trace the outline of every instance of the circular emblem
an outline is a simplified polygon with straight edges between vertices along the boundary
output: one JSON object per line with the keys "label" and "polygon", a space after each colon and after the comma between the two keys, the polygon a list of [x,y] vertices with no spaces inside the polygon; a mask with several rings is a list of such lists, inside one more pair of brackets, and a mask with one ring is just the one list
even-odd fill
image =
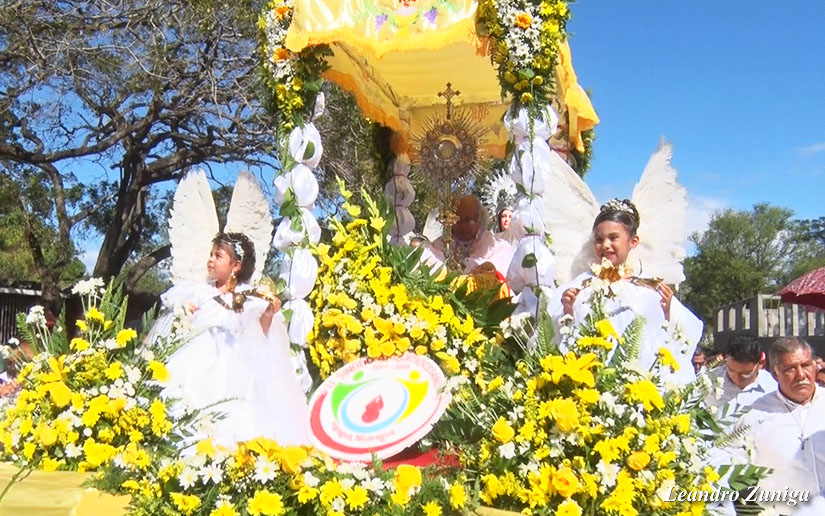
{"label": "circular emblem", "polygon": [[425,357],[408,353],[403,356],[373,362],[363,358],[344,366],[322,383],[310,400],[310,426],[316,446],[335,458],[352,461],[370,461],[373,453],[381,459],[389,458],[410,446],[426,435],[443,413],[450,399],[443,390],[446,383],[444,374],[436,363]]}

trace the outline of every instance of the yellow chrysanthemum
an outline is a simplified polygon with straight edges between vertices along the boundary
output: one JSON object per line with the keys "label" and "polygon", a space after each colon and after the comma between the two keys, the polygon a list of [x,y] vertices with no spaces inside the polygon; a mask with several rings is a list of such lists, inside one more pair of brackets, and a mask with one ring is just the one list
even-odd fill
{"label": "yellow chrysanthemum", "polygon": [[501,416],[497,421],[492,428],[492,434],[498,441],[502,443],[506,443],[512,440],[515,434],[514,430],[508,421]]}
{"label": "yellow chrysanthemum", "polygon": [[279,516],[285,513],[285,509],[281,495],[277,493],[273,493],[266,490],[256,490],[253,496],[248,503],[247,509],[250,515],[255,516]]}
{"label": "yellow chrysanthemum", "polygon": [[196,495],[187,495],[182,493],[174,492],[170,496],[177,509],[187,515],[193,513],[200,505],[201,501]]}

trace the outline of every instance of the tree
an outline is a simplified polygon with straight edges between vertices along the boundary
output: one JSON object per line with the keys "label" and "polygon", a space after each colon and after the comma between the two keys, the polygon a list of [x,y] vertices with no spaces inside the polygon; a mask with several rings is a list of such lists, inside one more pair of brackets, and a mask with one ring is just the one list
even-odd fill
{"label": "tree", "polygon": [[[264,170],[274,170],[276,161],[268,154],[274,143],[272,133],[275,120],[256,99],[261,97],[255,21],[259,7],[253,0],[233,1],[136,0],[132,2],[12,0],[0,4],[0,160],[6,180],[19,185],[28,177],[37,179],[50,206],[59,258],[51,264],[58,270],[43,270],[44,302],[56,301],[57,271],[72,259],[71,241],[82,226],[100,229],[105,234],[93,275],[107,278],[119,273],[144,235],[153,186],[179,178],[185,169],[198,164],[241,163]],[[169,255],[162,247],[134,266],[145,268]],[[44,245],[34,231],[27,231],[33,255]],[[104,180],[91,177],[89,169],[104,171]]]}
{"label": "tree", "polygon": [[698,315],[711,325],[716,310],[721,306],[747,298],[761,292],[771,292],[784,285],[792,274],[795,264],[809,255],[810,245],[806,242],[800,225],[791,219],[793,214],[791,210],[764,204],[756,204],[751,211],[722,210],[713,215],[706,231],[702,234],[694,233],[690,239],[696,246],[696,253],[685,261],[686,280],[682,286],[682,294],[685,301]]}

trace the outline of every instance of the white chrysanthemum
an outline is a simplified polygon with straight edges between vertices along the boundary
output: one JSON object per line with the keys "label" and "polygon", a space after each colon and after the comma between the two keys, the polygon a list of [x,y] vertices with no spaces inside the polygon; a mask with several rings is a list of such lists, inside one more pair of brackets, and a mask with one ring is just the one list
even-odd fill
{"label": "white chrysanthemum", "polygon": [[381,479],[377,477],[372,478],[364,481],[361,484],[362,487],[367,490],[375,493],[379,495],[383,494],[385,488],[385,484]]}
{"label": "white chrysanthemum", "polygon": [[515,443],[512,441],[508,442],[499,446],[499,454],[502,458],[507,459],[513,459],[516,454]]}
{"label": "white chrysanthemum", "polygon": [[223,478],[223,472],[221,468],[216,464],[211,464],[206,466],[199,471],[199,474],[203,480],[205,484],[210,481],[216,485],[220,484]]}
{"label": "white chrysanthemum", "polygon": [[320,479],[314,476],[311,472],[308,471],[304,473],[304,482],[307,486],[312,488],[316,487],[319,483]]}
{"label": "white chrysanthemum", "polygon": [[279,467],[278,465],[267,458],[263,456],[260,456],[256,459],[254,479],[260,483],[264,484],[274,479],[277,475]]}
{"label": "white chrysanthemum", "polygon": [[616,484],[618,474],[621,468],[617,465],[612,463],[607,463],[602,460],[598,463],[596,468],[601,477],[601,483],[604,487],[611,488]]}

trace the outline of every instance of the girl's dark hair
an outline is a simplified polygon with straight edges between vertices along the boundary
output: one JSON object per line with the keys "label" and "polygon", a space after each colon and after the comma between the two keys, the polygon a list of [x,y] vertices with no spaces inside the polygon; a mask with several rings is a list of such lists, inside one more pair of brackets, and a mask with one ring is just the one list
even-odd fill
{"label": "girl's dark hair", "polygon": [[231,255],[233,259],[241,262],[241,266],[236,278],[239,283],[249,282],[255,269],[256,262],[254,245],[248,237],[241,233],[228,233],[220,232],[212,241],[213,245],[218,246],[228,251]]}
{"label": "girl's dark hair", "polygon": [[620,223],[624,225],[631,237],[636,236],[640,223],[640,219],[638,211],[634,204],[629,199],[620,199],[614,198],[601,206],[600,211],[593,224],[593,231],[601,222],[610,221]]}

